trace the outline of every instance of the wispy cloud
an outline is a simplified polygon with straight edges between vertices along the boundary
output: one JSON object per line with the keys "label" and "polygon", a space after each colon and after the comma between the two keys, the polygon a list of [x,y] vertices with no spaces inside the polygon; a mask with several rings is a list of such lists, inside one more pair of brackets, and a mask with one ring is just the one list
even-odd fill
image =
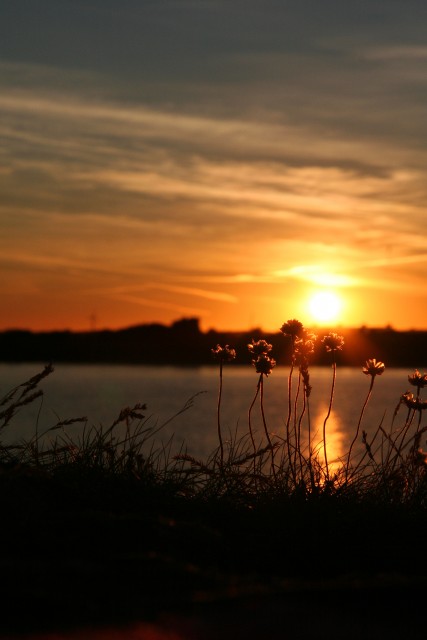
{"label": "wispy cloud", "polygon": [[[367,164],[348,168],[340,151],[347,145],[346,156],[357,156],[359,144],[352,140],[322,143],[307,131],[307,143],[300,131],[274,124],[216,120],[177,114],[162,113],[136,108],[132,110],[94,104],[54,102],[38,98],[32,100],[2,96],[0,100],[0,109],[6,106],[14,113],[38,114],[40,122],[27,133],[20,131],[16,137],[26,143],[21,150],[15,136],[16,124],[3,127],[7,143],[4,151],[13,158],[5,178],[5,194],[12,204],[19,191],[18,204],[22,207],[25,194],[16,189],[25,178],[28,204],[43,209],[56,207],[66,194],[67,207],[73,206],[75,214],[117,207],[117,199],[127,197],[125,206],[128,217],[136,210],[135,199],[142,196],[160,202],[187,200],[194,202],[193,218],[208,208],[215,209],[216,213],[233,217],[276,219],[279,224],[292,223],[298,215],[298,226],[305,220],[312,226],[317,216],[325,227],[338,217],[357,220],[364,216],[375,216],[374,225],[381,227],[383,219],[403,219],[410,203],[419,219],[426,194],[423,168],[409,167],[405,170],[394,166],[397,161],[386,147],[379,147],[376,154],[363,146],[363,156],[375,157],[378,166],[374,169]],[[267,162],[250,156],[254,148],[271,156]],[[248,152],[243,159],[235,159],[233,150],[239,145]],[[34,138],[33,128],[43,128],[45,135]],[[335,166],[324,166],[324,162],[333,153]],[[101,127],[105,137],[99,142],[96,135],[97,127]],[[136,215],[144,218],[150,215],[146,207]],[[280,157],[278,140],[286,143]],[[102,197],[103,193],[115,194],[115,199]],[[212,159],[212,150],[216,147],[219,157]],[[56,117],[61,119],[61,128],[57,128]],[[294,165],[298,154],[300,165]],[[386,167],[383,157],[391,164]],[[400,150],[402,162],[405,152]]]}
{"label": "wispy cloud", "polygon": [[155,299],[151,297],[146,297],[127,294],[118,294],[118,293],[113,296],[116,300],[136,305],[153,309],[171,311],[178,314],[185,315],[205,316],[209,314],[205,308],[184,305]]}
{"label": "wispy cloud", "polygon": [[427,58],[427,46],[407,45],[404,46],[400,45],[395,45],[395,46],[368,48],[363,51],[363,55],[368,59],[375,60],[397,61],[408,60],[412,61],[416,60],[425,61]]}
{"label": "wispy cloud", "polygon": [[[128,284],[112,287],[106,287],[94,290],[98,293],[110,296],[131,296],[136,299],[138,296],[135,294],[145,294],[154,292],[169,292],[191,297],[197,297],[208,300],[213,300],[235,304],[239,301],[237,297],[228,293],[202,288],[199,288],[169,284],[159,281],[154,281],[144,284],[136,284],[132,285]],[[84,290],[85,294],[91,295],[95,292],[91,288]]]}

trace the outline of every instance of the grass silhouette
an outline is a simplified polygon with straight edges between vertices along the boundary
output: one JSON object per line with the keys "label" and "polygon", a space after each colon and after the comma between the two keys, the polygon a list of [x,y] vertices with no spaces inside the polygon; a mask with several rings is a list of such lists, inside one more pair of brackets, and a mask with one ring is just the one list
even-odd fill
{"label": "grass silhouette", "polygon": [[[427,521],[427,454],[420,448],[427,426],[422,422],[427,402],[421,398],[427,376],[416,371],[407,378],[417,393],[404,392],[398,401],[390,426],[379,424],[370,439],[362,427],[367,402],[372,402],[374,379],[384,371],[384,363],[369,359],[362,372],[370,378],[366,399],[361,403],[360,417],[346,453],[339,459],[327,458],[327,421],[332,407],[337,369],[333,353],[344,346],[341,336],[330,334],[317,344],[331,352],[333,376],[321,440],[317,442],[310,423],[310,358],[317,342],[295,319],[282,326],[283,337],[293,344],[287,384],[284,394],[284,432],[271,432],[265,418],[263,388],[274,367],[270,344],[262,340],[248,344],[258,381],[256,394],[248,412],[248,431],[244,436],[223,438],[221,422],[222,388],[227,382],[223,365],[233,360],[233,348],[218,346],[212,351],[219,361],[219,388],[217,422],[219,445],[205,460],[196,459],[189,448],[173,451],[173,440],[162,442],[162,425],[152,426],[145,416],[146,405],[126,406],[109,426],[94,428],[84,416],[61,421],[43,432],[37,423],[33,439],[0,446],[0,510],[4,524],[0,531],[2,580],[0,589],[4,610],[0,626],[9,631],[43,630],[74,625],[116,623],[155,616],[164,609],[192,611],[209,603],[229,602],[248,597],[294,597],[296,591],[307,596],[334,591],[336,607],[342,598],[352,598],[360,586],[388,597],[397,589],[401,603],[418,601],[426,585],[427,573],[409,550],[422,549]],[[7,393],[0,403],[0,430],[19,419],[19,412],[42,396],[41,384],[54,370],[48,365],[37,375]],[[253,431],[251,417],[258,398],[263,427],[259,435]],[[180,409],[191,419],[192,398]],[[84,426],[77,437],[72,431],[75,422]],[[363,450],[354,447],[356,441],[363,442]]]}

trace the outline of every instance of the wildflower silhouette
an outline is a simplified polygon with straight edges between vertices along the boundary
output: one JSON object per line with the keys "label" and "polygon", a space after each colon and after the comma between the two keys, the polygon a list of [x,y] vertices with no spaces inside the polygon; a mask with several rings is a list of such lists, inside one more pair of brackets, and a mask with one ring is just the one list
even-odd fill
{"label": "wildflower silhouette", "polygon": [[376,376],[382,375],[385,369],[384,363],[373,358],[366,361],[365,365],[361,371],[366,375],[371,376],[370,386],[360,414],[355,435],[349,449],[346,467],[346,479],[347,481],[352,450],[354,445],[358,438],[362,419],[367,405],[370,399],[372,392]]}
{"label": "wildflower silhouette", "polygon": [[[423,401],[419,396],[419,387],[416,398],[411,392],[406,392],[402,397],[403,402],[408,408],[410,413],[414,416],[417,411],[419,412],[417,431],[420,427],[422,416],[422,411],[427,410],[427,401]],[[412,422],[408,417],[408,423]]]}
{"label": "wildflower silhouette", "polygon": [[256,359],[253,364],[255,365],[256,372],[267,377],[272,371],[276,364],[275,360],[264,353],[261,353]]}
{"label": "wildflower silhouette", "polygon": [[303,462],[301,448],[301,431],[302,421],[307,410],[308,418],[308,449],[309,453],[308,462],[309,471],[312,485],[314,481],[312,474],[312,458],[311,435],[311,427],[309,399],[312,389],[310,382],[309,365],[309,359],[314,352],[315,341],[317,340],[317,335],[303,330],[303,337],[295,339],[294,348],[295,362],[299,368],[299,379],[303,385],[303,404],[300,416],[297,419],[297,408],[298,392],[295,399],[294,424],[296,447],[295,451],[298,452],[300,467],[302,470]]}
{"label": "wildflower silhouette", "polygon": [[221,419],[220,417],[223,381],[223,365],[234,360],[236,357],[236,353],[235,349],[229,347],[229,344],[222,347],[218,344],[215,349],[210,349],[215,359],[219,361],[219,388],[217,406],[217,426],[220,449],[220,466],[223,467],[224,459],[224,450],[221,429]]}
{"label": "wildflower silhouette", "polygon": [[290,424],[292,413],[292,379],[296,357],[295,348],[298,337],[302,336],[304,332],[303,324],[298,319],[290,319],[281,326],[280,330],[285,337],[291,337],[291,365],[288,377],[288,412],[286,424],[286,438],[289,463],[294,482],[296,482],[296,475],[294,467],[292,463],[291,447]]}
{"label": "wildflower silhouette", "polygon": [[427,401],[422,401],[419,397],[415,397],[412,393],[406,392],[402,397],[405,405],[410,409],[416,411],[422,411],[427,409]]}
{"label": "wildflower silhouette", "polygon": [[406,423],[409,427],[412,422],[417,410],[419,412],[419,416],[418,427],[421,421],[422,411],[427,408],[427,402],[422,400],[419,395],[419,389],[418,387],[417,396],[413,396],[415,395],[409,391],[405,392],[401,397],[400,404],[404,404],[408,409],[408,414],[407,418]]}
{"label": "wildflower silhouette", "polygon": [[280,329],[281,332],[286,336],[290,336],[294,339],[302,335],[304,330],[303,324],[299,320],[291,319],[284,323]]}
{"label": "wildflower silhouette", "polygon": [[[248,411],[248,418],[249,430],[252,443],[254,450],[256,454],[256,449],[251,420],[252,411],[259,394],[260,398],[260,407],[263,425],[268,444],[271,454],[271,462],[273,475],[276,478],[274,463],[274,448],[268,431],[264,409],[264,376],[268,377],[276,365],[276,361],[268,355],[272,349],[272,345],[263,340],[256,341],[252,340],[252,344],[248,344],[248,349],[252,355],[252,363],[255,367],[256,372],[259,373],[259,377],[255,395]],[[254,459],[254,473],[255,471],[255,457]]]}
{"label": "wildflower silhouette", "polygon": [[[393,422],[402,404],[408,408],[405,423],[398,433],[401,441],[397,442],[398,438],[396,436],[394,449],[395,455],[390,463],[393,469],[399,457],[401,459],[401,453],[405,440],[407,434],[412,424],[416,411],[416,399],[413,394],[409,390],[402,394],[398,404],[395,409],[393,416]],[[391,451],[390,450],[385,463],[388,464],[390,460]],[[419,416],[419,425],[421,418],[421,410]],[[409,381],[413,376],[408,376]],[[416,374],[414,380],[417,378]],[[418,394],[416,398],[419,398]]]}
{"label": "wildflower silhouette", "polygon": [[377,361],[375,358],[367,360],[365,365],[361,371],[366,375],[370,375],[374,381],[376,375],[382,375],[385,369],[384,363],[380,361]]}
{"label": "wildflower silhouette", "polygon": [[[420,459],[419,450],[422,434],[427,431],[427,426],[421,427],[421,422],[423,413],[427,408],[427,401],[422,400],[420,396],[420,390],[426,386],[427,376],[415,370],[414,374],[408,376],[408,380],[412,385],[417,387],[417,396],[407,390],[401,397],[399,404],[395,412],[395,416],[399,406],[402,405],[406,406],[408,410],[406,420],[404,425],[398,434],[400,441],[395,438],[394,449],[395,454],[390,463],[393,471],[399,461],[402,466],[402,470],[405,474],[406,489],[408,493],[416,486],[417,480],[417,474],[415,470],[420,467],[418,479],[425,479],[425,473],[424,464],[420,465]],[[415,432],[407,438],[417,412],[418,412],[418,421],[415,427]],[[403,456],[403,451],[410,445],[411,445],[405,460]],[[412,475],[410,468],[412,463]],[[403,468],[406,463],[406,469]]]}
{"label": "wildflower silhouette", "polygon": [[323,442],[325,465],[325,469],[326,481],[329,482],[329,470],[327,454],[326,439],[326,425],[331,413],[334,395],[336,376],[336,351],[341,350],[344,344],[344,340],[342,336],[332,332],[322,338],[322,341],[325,347],[326,351],[332,353],[333,359],[332,368],[333,366],[333,376],[328,411],[323,424]]}
{"label": "wildflower silhouette", "polygon": [[331,352],[335,353],[337,350],[341,350],[344,344],[344,340],[343,337],[335,333],[330,333],[322,338],[323,343],[327,352]]}
{"label": "wildflower silhouette", "polygon": [[418,370],[414,370],[416,371],[411,375],[408,375],[408,380],[410,384],[416,387],[417,387],[417,398],[420,394],[420,390],[426,386],[427,386],[427,374],[421,374]]}
{"label": "wildflower silhouette", "polygon": [[268,354],[272,349],[272,345],[268,343],[262,339],[255,342],[252,338],[252,342],[248,345],[248,349],[252,356],[253,360],[259,356],[264,354]]}

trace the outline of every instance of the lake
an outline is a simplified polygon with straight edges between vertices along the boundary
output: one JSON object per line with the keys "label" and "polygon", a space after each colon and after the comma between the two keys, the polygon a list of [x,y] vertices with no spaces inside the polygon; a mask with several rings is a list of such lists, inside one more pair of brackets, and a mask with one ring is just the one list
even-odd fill
{"label": "lake", "polygon": [[[172,449],[175,454],[185,442],[189,453],[197,457],[207,457],[217,445],[217,426],[218,368],[211,366],[194,368],[104,365],[80,365],[58,364],[53,373],[40,384],[44,394],[43,400],[24,407],[2,433],[3,443],[33,436],[37,422],[39,434],[61,420],[87,416],[89,425],[108,426],[114,421],[122,408],[145,402],[148,408],[144,413],[150,426],[159,426],[180,411],[188,399],[194,396],[193,407],[175,418],[156,437],[165,444],[173,435]],[[329,456],[342,455],[353,438],[361,410],[369,388],[370,377],[363,375],[361,369],[338,367],[333,409],[327,425]],[[253,368],[230,364],[224,367],[221,425],[225,437],[230,433],[246,434],[248,430],[248,409],[255,395],[258,376]],[[395,408],[402,393],[410,388],[407,377],[414,370],[400,369],[386,369],[383,375],[376,378],[372,397],[364,416],[362,426],[369,434],[374,432],[385,413],[384,426],[388,429]],[[287,383],[289,368],[278,366],[265,381],[264,392],[265,412],[269,431],[283,437],[287,416]],[[312,431],[318,431],[316,442],[321,440],[322,426],[328,407],[332,376],[332,367],[312,367],[310,371],[313,390],[310,399]],[[43,369],[42,364],[0,364],[0,398],[15,386],[25,381]],[[262,425],[258,404],[253,412],[253,423],[261,437]],[[81,425],[67,427],[71,435],[77,433]],[[297,384],[297,376],[293,375],[294,390]],[[399,420],[404,420],[404,410]]]}

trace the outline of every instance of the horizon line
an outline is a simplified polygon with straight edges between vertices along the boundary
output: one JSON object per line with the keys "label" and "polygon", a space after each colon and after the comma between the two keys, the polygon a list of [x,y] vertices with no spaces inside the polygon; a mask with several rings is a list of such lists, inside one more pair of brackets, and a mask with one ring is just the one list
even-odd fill
{"label": "horizon line", "polygon": [[[36,334],[63,333],[86,334],[93,334],[105,332],[118,332],[152,326],[154,325],[163,327],[167,329],[171,329],[178,324],[188,322],[197,322],[198,329],[200,333],[207,334],[211,332],[221,334],[243,334],[253,332],[259,332],[267,334],[271,334],[280,333],[280,328],[274,329],[265,329],[260,326],[255,326],[244,329],[220,329],[213,327],[204,330],[200,328],[200,318],[194,317],[182,317],[174,320],[168,323],[157,321],[143,322],[135,324],[125,325],[116,328],[108,327],[96,328],[98,327],[89,327],[86,329],[74,329],[67,327],[62,328],[40,329],[32,329],[28,327],[19,326],[13,327],[13,326],[0,329],[0,333],[21,332]],[[427,332],[427,328],[419,328],[413,327],[405,329],[398,329],[389,323],[381,326],[371,326],[367,324],[363,324],[358,326],[328,325],[303,325],[306,329],[314,331],[359,331],[363,330],[386,331],[391,331],[399,333]]]}

